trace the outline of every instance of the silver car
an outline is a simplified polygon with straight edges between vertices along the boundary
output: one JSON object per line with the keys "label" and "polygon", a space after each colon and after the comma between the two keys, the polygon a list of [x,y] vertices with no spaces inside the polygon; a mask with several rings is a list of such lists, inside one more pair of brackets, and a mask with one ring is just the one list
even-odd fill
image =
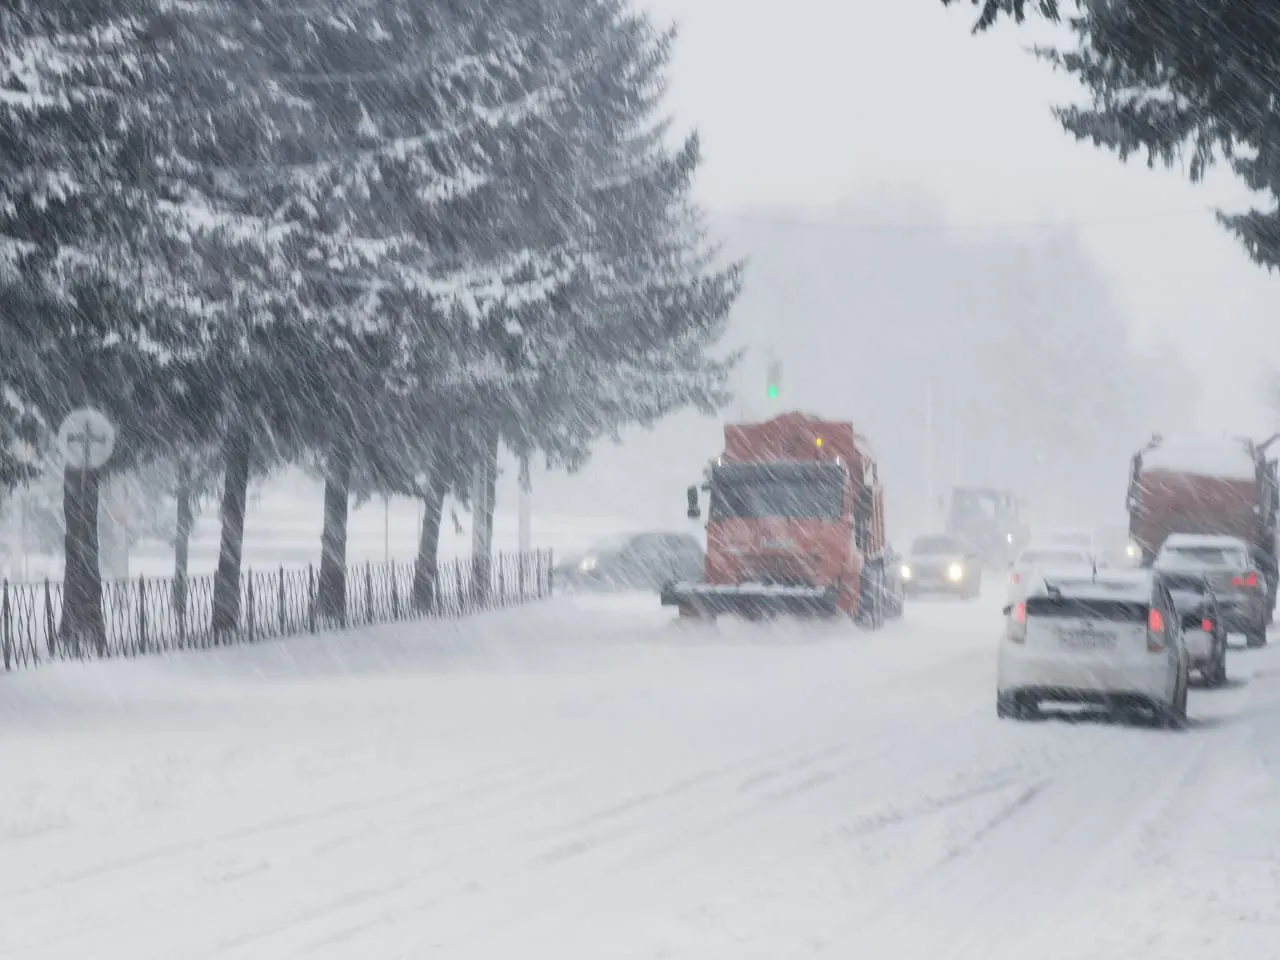
{"label": "silver car", "polygon": [[1173,534],[1166,539],[1155,559],[1154,566],[1173,590],[1178,590],[1178,575],[1203,577],[1218,599],[1224,624],[1227,632],[1244,634],[1249,647],[1263,647],[1267,641],[1266,629],[1271,615],[1267,608],[1268,586],[1264,577],[1252,560],[1249,547],[1243,540],[1234,537],[1180,534]]}

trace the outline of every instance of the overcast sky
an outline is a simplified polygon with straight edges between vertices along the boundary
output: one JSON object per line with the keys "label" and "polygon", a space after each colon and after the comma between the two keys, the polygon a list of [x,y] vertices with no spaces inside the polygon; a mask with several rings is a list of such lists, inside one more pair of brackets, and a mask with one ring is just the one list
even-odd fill
{"label": "overcast sky", "polygon": [[680,30],[669,99],[679,124],[701,131],[706,159],[698,186],[702,200],[715,210],[778,202],[807,207],[818,218],[837,217],[840,201],[889,186],[926,192],[944,207],[954,226],[975,232],[1065,221],[1074,224],[1105,270],[1139,337],[1166,336],[1190,359],[1204,386],[1201,416],[1208,427],[1261,433],[1274,423],[1263,402],[1263,377],[1280,360],[1275,313],[1280,281],[1254,266],[1212,216],[1213,205],[1241,206],[1249,195],[1226,174],[1195,188],[1179,172],[1150,171],[1142,160],[1123,166],[1113,155],[1070,139],[1050,116],[1050,105],[1080,98],[1078,88],[1022,49],[1040,34],[1008,27],[984,37],[971,37],[972,7],[946,9],[930,0],[643,0],[661,20],[677,22]]}

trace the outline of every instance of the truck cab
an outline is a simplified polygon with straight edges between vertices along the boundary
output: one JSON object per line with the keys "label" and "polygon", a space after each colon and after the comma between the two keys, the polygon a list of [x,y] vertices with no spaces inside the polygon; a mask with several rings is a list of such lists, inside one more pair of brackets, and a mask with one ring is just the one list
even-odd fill
{"label": "truck cab", "polygon": [[774,613],[847,614],[879,626],[885,609],[883,501],[875,463],[856,439],[851,426],[794,415],[760,424],[726,426],[726,453],[709,465],[702,485],[688,488],[688,516],[701,520],[700,492],[708,492],[706,570],[700,584],[673,584],[663,590],[663,603],[679,606],[682,616],[713,616],[719,613],[735,613],[754,618]]}
{"label": "truck cab", "polygon": [[984,563],[990,568],[1003,568],[1014,559],[1028,542],[1028,528],[1025,505],[1018,496],[1009,491],[980,487],[957,487],[952,490],[945,528],[947,534],[964,539],[979,550]]}

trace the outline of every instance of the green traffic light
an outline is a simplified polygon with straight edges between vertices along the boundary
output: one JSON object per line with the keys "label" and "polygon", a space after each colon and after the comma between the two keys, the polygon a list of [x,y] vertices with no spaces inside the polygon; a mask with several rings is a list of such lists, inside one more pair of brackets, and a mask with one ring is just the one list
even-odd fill
{"label": "green traffic light", "polygon": [[777,398],[778,394],[778,387],[775,385],[769,385],[767,393],[769,398]]}

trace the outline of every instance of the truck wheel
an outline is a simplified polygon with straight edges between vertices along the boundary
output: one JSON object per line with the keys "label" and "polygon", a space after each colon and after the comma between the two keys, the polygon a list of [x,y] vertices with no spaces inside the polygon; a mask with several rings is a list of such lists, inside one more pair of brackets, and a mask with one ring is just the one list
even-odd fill
{"label": "truck wheel", "polygon": [[884,574],[883,569],[877,566],[864,575],[860,602],[859,619],[864,626],[873,630],[879,629],[884,625],[886,604]]}

